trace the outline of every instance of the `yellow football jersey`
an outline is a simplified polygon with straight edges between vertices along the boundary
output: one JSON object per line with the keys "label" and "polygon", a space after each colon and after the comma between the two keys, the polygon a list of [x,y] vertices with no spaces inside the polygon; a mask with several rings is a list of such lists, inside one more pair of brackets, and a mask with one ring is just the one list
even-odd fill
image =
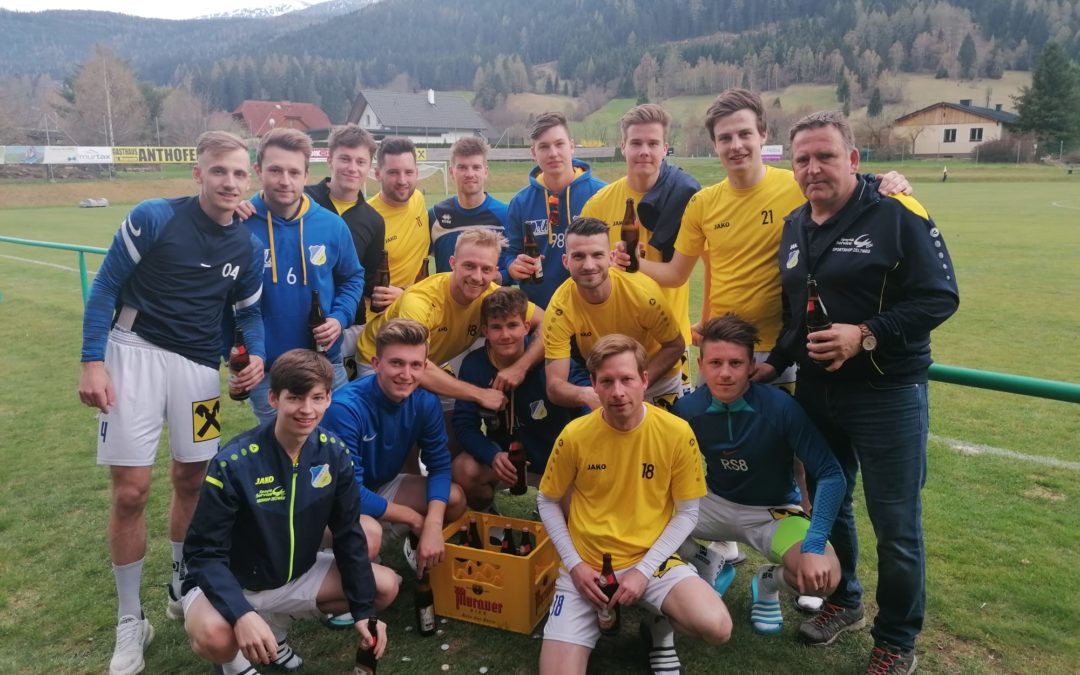
{"label": "yellow football jersey", "polygon": [[620,569],[635,565],[641,560],[669,522],[676,502],[700,498],[706,494],[703,465],[693,432],[684,420],[646,403],[644,420],[633,430],[623,432],[612,427],[603,419],[602,408],[569,423],[557,439],[539,486],[540,492],[553,499],[561,498],[571,486],[574,490],[569,510],[568,525],[573,543],[585,562],[599,570],[604,553],[611,553],[614,567]]}
{"label": "yellow football jersey", "polygon": [[782,304],[778,252],[784,217],[806,202],[791,171],[767,166],[765,178],[753,188],[736,189],[726,180],[703,189],[692,198],[686,209],[675,246],[677,251],[691,257],[701,256],[707,249],[711,275],[708,298],[711,318],[732,311],[759,328],[761,340],[757,350],[768,351],[774,347],[781,325]]}
{"label": "yellow football jersey", "polygon": [[[442,364],[459,355],[472,345],[480,335],[481,303],[484,297],[500,287],[494,282],[476,299],[467,305],[459,305],[450,294],[451,273],[438,273],[411,286],[385,311],[370,318],[357,341],[358,354],[363,363],[368,363],[375,354],[375,336],[380,328],[393,318],[407,318],[415,320],[429,330],[429,360],[436,364]],[[531,322],[536,306],[529,302],[526,319]]]}
{"label": "yellow football jersey", "polygon": [[385,220],[385,236],[384,245],[387,252],[392,286],[406,288],[413,284],[430,248],[430,233],[426,203],[423,194],[417,189],[405,206],[392,205],[383,200],[380,192],[367,201]]}
{"label": "yellow football jersey", "polygon": [[[625,176],[609,184],[591,197],[582,209],[581,216],[597,218],[609,224],[611,228],[609,233],[612,249],[621,237],[621,228],[626,208],[626,199],[633,199],[636,208],[645,194],[631,190]],[[681,286],[672,288],[660,288],[678,322],[680,330],[687,345],[691,345],[691,337],[689,311],[689,282]],[[647,244],[653,233],[638,220],[641,230],[640,241],[646,244],[645,260],[663,262],[661,251]]]}
{"label": "yellow football jersey", "polygon": [[[575,340],[583,357],[587,357],[598,340],[611,333],[620,333],[633,338],[643,345],[650,358],[658,352],[662,344],[675,339],[680,335],[680,330],[658,285],[651,278],[639,273],[626,273],[612,268],[609,272],[611,283],[611,293],[606,301],[592,305],[581,296],[573,279],[568,279],[555,291],[544,314],[544,333],[545,359],[569,358],[571,354],[571,342]],[[665,376],[671,376],[679,370],[678,362]]]}

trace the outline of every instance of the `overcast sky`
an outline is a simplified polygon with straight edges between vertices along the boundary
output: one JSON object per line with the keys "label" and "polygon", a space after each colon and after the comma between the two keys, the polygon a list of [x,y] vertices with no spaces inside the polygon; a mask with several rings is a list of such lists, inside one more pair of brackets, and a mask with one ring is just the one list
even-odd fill
{"label": "overcast sky", "polygon": [[[140,16],[175,19],[190,18],[225,12],[235,9],[262,5],[258,0],[185,0],[181,2],[151,2],[141,0],[0,0],[0,8],[23,11],[30,11],[52,9],[74,9],[110,11]],[[271,0],[270,4],[279,4]]]}

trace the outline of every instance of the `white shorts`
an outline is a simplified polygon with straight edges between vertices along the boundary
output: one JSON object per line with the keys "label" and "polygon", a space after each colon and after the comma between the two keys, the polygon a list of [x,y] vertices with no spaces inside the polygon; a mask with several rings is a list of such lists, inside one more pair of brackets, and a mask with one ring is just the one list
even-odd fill
{"label": "white shorts", "polygon": [[[797,523],[802,517],[786,524],[787,517],[803,513],[800,505],[756,506],[743,505],[727,500],[710,492],[699,501],[699,519],[691,536],[708,541],[737,541],[748,545],[775,563],[780,563],[793,538],[800,540],[805,536],[809,521]],[[778,541],[776,535],[782,524],[795,529],[785,530],[784,542]],[[791,533],[801,531],[802,537],[797,537]]]}
{"label": "white shorts", "polygon": [[221,429],[220,379],[218,371],[151,344],[130,331],[117,327],[111,331],[106,348],[105,365],[111,379],[116,398],[110,411],[99,415],[97,464],[116,466],[153,466],[163,423],[168,422],[171,456],[178,462],[197,462],[209,460],[217,453]]}
{"label": "white shorts", "polygon": [[[544,633],[544,639],[579,645],[590,649],[594,648],[600,635],[596,607],[579,594],[568,571],[560,566],[559,576],[556,581],[555,590]],[[660,614],[664,600],[674,587],[684,580],[698,578],[695,569],[676,557],[672,557],[648,580],[644,593],[638,602],[654,614]],[[616,577],[621,577],[633,567],[616,571]]]}
{"label": "white shorts", "polygon": [[387,502],[393,502],[406,475],[405,473],[399,473],[389,481],[381,486],[376,491],[377,494],[387,500]]}
{"label": "white shorts", "polygon": [[342,359],[350,357],[355,357],[357,353],[357,341],[366,324],[364,325],[353,325],[343,329],[340,351]]}
{"label": "white shorts", "polygon": [[[243,590],[245,598],[259,614],[287,614],[299,616],[317,613],[317,599],[319,591],[335,559],[331,552],[318,552],[313,566],[301,576],[278,588],[261,591]],[[197,586],[182,597],[182,605],[186,617],[191,605],[203,591]]]}
{"label": "white shorts", "polygon": [[677,399],[689,392],[689,384],[683,380],[683,374],[681,370],[668,377],[663,378],[651,383],[644,394],[644,400],[668,410]]}

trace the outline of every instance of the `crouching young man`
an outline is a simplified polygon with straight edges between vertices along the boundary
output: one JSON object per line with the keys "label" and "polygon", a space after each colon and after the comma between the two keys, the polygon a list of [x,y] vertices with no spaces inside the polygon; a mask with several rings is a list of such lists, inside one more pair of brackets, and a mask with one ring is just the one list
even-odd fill
{"label": "crouching young man", "polygon": [[[783,622],[779,599],[779,590],[795,591],[804,595],[826,597],[835,590],[840,578],[839,561],[827,538],[839,509],[846,481],[826,441],[793,397],[775,387],[750,381],[755,369],[754,350],[758,340],[758,328],[731,313],[706,321],[702,331],[699,371],[705,384],[676,403],[672,412],[687,421],[695,434],[707,466],[706,477],[708,492],[703,499],[693,536],[712,541],[735,541],[748,544],[772,562],[760,567],[752,582],[751,626],[756,633],[773,634],[781,631]],[[799,459],[816,485],[811,517],[800,508],[800,492],[794,480],[793,458]],[[713,579],[717,570],[708,568],[702,545],[689,538],[678,552],[698,568],[708,581]]]}
{"label": "crouching young man", "polygon": [[[274,421],[237,436],[211,461],[184,547],[189,572],[183,587],[184,624],[195,654],[219,666],[225,675],[256,673],[254,664],[272,664],[291,670],[301,667],[302,659],[286,644],[286,630],[294,617],[351,611],[364,644],[372,643],[366,620],[394,597],[378,597],[363,531],[359,524],[358,494],[348,450],[341,443],[318,426],[329,403],[334,374],[330,361],[309,349],[294,349],[278,357],[270,371],[269,402],[278,412]],[[328,527],[333,537],[333,554],[319,551],[324,532]],[[386,645],[385,625],[379,622],[376,651],[380,656]]]}
{"label": "crouching young man", "polygon": [[[634,340],[618,333],[597,340],[586,362],[601,408],[568,424],[557,440],[539,488],[538,507],[545,526],[563,561],[545,631],[539,670],[542,675],[585,673],[589,656],[600,634],[596,610],[641,602],[657,616],[643,626],[651,638],[650,667],[652,671],[678,671],[680,667],[674,648],[672,626],[717,645],[730,638],[731,621],[722,599],[674,552],[693,530],[698,516],[698,501],[706,493],[702,465],[693,433],[687,423],[655,406],[642,402],[648,385],[645,349]],[[604,554],[610,554],[620,586],[609,601],[598,582]],[[566,517],[558,502],[570,488],[574,491]]]}

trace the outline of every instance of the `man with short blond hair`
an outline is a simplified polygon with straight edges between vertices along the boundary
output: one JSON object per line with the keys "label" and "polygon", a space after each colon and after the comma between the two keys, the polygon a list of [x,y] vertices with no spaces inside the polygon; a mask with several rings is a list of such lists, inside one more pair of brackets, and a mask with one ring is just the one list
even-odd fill
{"label": "man with short blond hair", "polygon": [[485,228],[503,234],[506,221],[507,205],[493,197],[485,191],[485,183],[488,176],[487,156],[490,148],[486,140],[480,136],[467,136],[457,140],[452,144],[449,171],[456,187],[456,195],[434,205],[429,211],[432,247],[436,272],[450,272],[449,258],[452,254],[457,237],[465,230],[473,228]]}
{"label": "man with short blond hair", "polygon": [[251,364],[229,382],[233,392],[249,390],[262,379],[265,349],[259,299],[262,292],[262,248],[246,229],[240,226],[235,213],[249,187],[250,166],[245,142],[230,133],[215,131],[200,135],[192,175],[201,192],[195,197],[149,200],[137,205],[123,221],[94,280],[84,313],[80,400],[99,411],[98,464],[109,466],[112,490],[107,542],[119,599],[115,648],[110,665],[110,675],[133,675],[144,670],[144,652],[154,633],[142,609],[140,590],[146,545],[145,509],[151,486],[151,472],[163,423],[169,426],[173,496],[169,516],[173,569],[166,615],[180,619],[180,587],[184,577],[183,539],[195,507],[207,462],[217,451],[221,428],[220,380],[221,326],[226,307],[232,307],[251,356]]}
{"label": "man with short blond hair", "polygon": [[[530,129],[531,155],[538,165],[530,173],[529,184],[515,195],[508,206],[506,232],[509,243],[499,266],[507,272],[507,281],[516,280],[533,303],[545,308],[553,293],[569,276],[561,262],[565,247],[566,228],[579,215],[584,204],[606,183],[592,176],[590,165],[573,157],[574,145],[565,115],[557,112],[546,112],[536,117]],[[539,256],[534,258],[524,253],[524,235],[527,228],[538,245]]]}
{"label": "man with short blond hair", "polygon": [[[586,361],[601,408],[568,424],[556,441],[538,490],[538,511],[562,562],[545,631],[539,666],[540,675],[585,674],[591,652],[600,635],[596,610],[641,602],[654,616],[643,620],[643,629],[650,635],[649,664],[651,672],[679,672],[681,667],[674,647],[673,627],[715,645],[729,640],[732,622],[723,602],[675,552],[697,522],[699,501],[706,493],[702,464],[693,432],[685,421],[643,401],[649,384],[644,347],[626,335],[612,334],[598,340]],[[609,553],[620,587],[609,600],[598,581],[604,555]],[[559,502],[570,489],[574,493],[565,514]]]}

